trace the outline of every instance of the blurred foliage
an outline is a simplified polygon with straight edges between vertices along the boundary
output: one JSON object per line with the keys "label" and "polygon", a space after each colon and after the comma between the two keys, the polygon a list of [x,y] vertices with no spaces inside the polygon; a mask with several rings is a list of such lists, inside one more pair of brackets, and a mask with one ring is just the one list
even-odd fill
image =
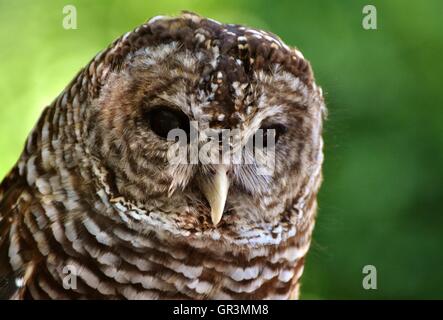
{"label": "blurred foliage", "polygon": [[[307,261],[302,290],[302,298],[443,298],[443,215],[441,210],[443,170],[443,97],[441,93],[443,64],[443,2],[439,0],[417,2],[396,0],[371,2],[378,9],[378,30],[362,29],[362,8],[368,2],[359,0],[335,2],[304,0],[291,1],[241,0],[179,0],[175,1],[109,0],[38,0],[0,1],[0,176],[4,176],[17,160],[27,135],[38,118],[42,108],[54,99],[82,66],[115,38],[157,14],[176,14],[184,8],[225,22],[240,23],[272,31],[291,45],[299,47],[314,66],[318,82],[324,89],[330,114],[325,129],[326,148],[325,179],[320,196],[320,208],[312,248]],[[62,28],[63,5],[75,4],[78,15],[78,30],[66,30]],[[378,273],[378,290],[362,289],[363,265],[376,265]]]}

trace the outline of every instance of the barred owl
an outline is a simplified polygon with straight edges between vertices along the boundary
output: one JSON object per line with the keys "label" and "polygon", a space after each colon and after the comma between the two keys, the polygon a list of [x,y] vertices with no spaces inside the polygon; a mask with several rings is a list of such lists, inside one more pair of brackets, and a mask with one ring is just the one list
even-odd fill
{"label": "barred owl", "polygon": [[[92,59],[44,112],[27,140],[23,153],[0,187],[0,290],[3,299],[66,299],[89,298],[136,299],[285,299],[298,297],[300,280],[314,225],[323,158],[321,130],[325,107],[321,89],[315,83],[310,64],[297,49],[290,48],[272,33],[232,24],[225,24],[184,11],[179,17],[156,17],[122,36]],[[240,129],[248,138],[261,128],[272,129],[275,134],[274,170],[271,175],[259,175],[256,164],[171,164],[166,156],[172,142],[165,137],[171,129],[189,130],[191,120],[208,129]],[[239,140],[237,147],[241,149],[246,140]]]}

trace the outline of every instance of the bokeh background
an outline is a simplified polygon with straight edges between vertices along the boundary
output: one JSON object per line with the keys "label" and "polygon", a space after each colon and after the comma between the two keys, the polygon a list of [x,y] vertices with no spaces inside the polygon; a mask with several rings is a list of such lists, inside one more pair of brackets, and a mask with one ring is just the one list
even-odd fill
{"label": "bokeh background", "polygon": [[[271,31],[281,36],[288,44],[297,46],[312,63],[319,83],[324,89],[330,114],[325,128],[326,158],[324,170],[325,181],[320,194],[320,209],[312,247],[303,278],[302,299],[344,299],[443,298],[443,182],[443,0],[415,1],[342,1],[296,0],[278,1],[256,0],[190,0],[164,1],[142,0],[0,0],[0,178],[4,176],[17,160],[27,135],[38,118],[43,107],[52,101],[82,66],[115,38],[157,14],[176,14],[184,8],[225,22],[245,24]],[[378,30],[362,29],[363,7],[367,4],[376,5],[378,16]],[[62,27],[63,7],[69,3],[77,7],[78,30],[66,30]],[[374,265],[377,269],[377,290],[365,290],[362,286],[364,265]]]}

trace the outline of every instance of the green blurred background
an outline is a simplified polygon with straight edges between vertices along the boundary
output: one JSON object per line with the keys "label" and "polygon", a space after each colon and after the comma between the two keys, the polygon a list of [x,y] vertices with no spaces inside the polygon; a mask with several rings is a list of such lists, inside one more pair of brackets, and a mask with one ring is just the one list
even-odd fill
{"label": "green blurred background", "polygon": [[[157,14],[176,14],[184,8],[225,22],[246,24],[274,32],[289,44],[297,46],[312,63],[319,83],[324,89],[329,112],[325,133],[326,146],[325,179],[320,196],[320,209],[312,247],[303,278],[302,299],[325,299],[443,298],[443,216],[442,212],[443,148],[443,1],[336,1],[194,0],[161,1],[135,0],[38,0],[0,1],[0,177],[4,176],[17,160],[27,135],[38,118],[43,107],[52,101],[82,66],[115,38]],[[378,15],[378,30],[362,29],[362,7],[367,4],[376,5]],[[62,28],[63,7],[69,3],[77,7],[78,30],[66,30]],[[377,268],[378,290],[365,290],[362,286],[364,265],[373,265]]]}

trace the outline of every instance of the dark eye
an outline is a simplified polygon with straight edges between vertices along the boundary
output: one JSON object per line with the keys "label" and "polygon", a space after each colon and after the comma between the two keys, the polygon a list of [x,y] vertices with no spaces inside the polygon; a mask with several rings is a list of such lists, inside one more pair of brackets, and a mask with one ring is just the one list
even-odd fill
{"label": "dark eye", "polygon": [[190,127],[189,118],[181,111],[164,106],[160,106],[152,109],[148,111],[145,115],[146,118],[149,123],[151,130],[159,136],[166,139],[170,131],[174,129],[181,129],[185,131],[188,136]]}
{"label": "dark eye", "polygon": [[266,148],[267,146],[268,135],[269,135],[273,134],[271,130],[275,130],[275,143],[276,145],[279,139],[283,134],[287,132],[287,128],[283,125],[279,124],[273,124],[271,125],[265,125],[259,128],[263,130],[263,147]]}

